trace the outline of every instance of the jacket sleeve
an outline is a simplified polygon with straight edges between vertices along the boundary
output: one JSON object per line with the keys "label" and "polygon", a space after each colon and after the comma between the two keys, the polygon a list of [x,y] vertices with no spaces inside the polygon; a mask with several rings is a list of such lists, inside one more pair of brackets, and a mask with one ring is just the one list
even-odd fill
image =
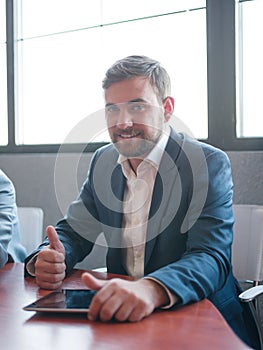
{"label": "jacket sleeve", "polygon": [[12,183],[4,173],[0,169],[0,267],[4,266],[8,259],[8,245],[11,240],[14,223],[17,219],[16,215],[15,192],[14,187]]}
{"label": "jacket sleeve", "polygon": [[[66,266],[66,274],[70,273],[73,268],[74,268],[75,264],[83,260],[91,251],[98,236],[101,232],[101,225],[99,221],[96,217],[96,206],[94,202],[90,181],[94,160],[96,153],[94,154],[88,174],[87,178],[82,187],[78,198],[70,204],[65,217],[56,224],[55,228],[58,234],[60,240],[64,246],[66,254],[65,260]],[[49,243],[47,236],[42,244],[25,259],[25,267],[27,264],[38,252],[46,247]],[[26,267],[25,270],[25,275],[29,274]]]}
{"label": "jacket sleeve", "polygon": [[[193,203],[188,214],[188,222],[192,223],[188,231],[182,234],[187,234],[186,245],[186,250],[180,259],[165,266],[148,275],[162,282],[173,293],[179,298],[179,305],[190,303],[210,296],[224,286],[231,269],[231,252],[233,220],[232,205],[233,186],[230,163],[225,153],[219,150],[216,150],[207,154],[205,158],[205,164],[200,165],[207,169],[208,177],[206,181],[202,176],[197,176],[194,180],[200,191],[207,185],[207,193],[205,201],[200,214],[196,218],[196,208],[198,203]],[[202,171],[196,172],[202,174]]]}

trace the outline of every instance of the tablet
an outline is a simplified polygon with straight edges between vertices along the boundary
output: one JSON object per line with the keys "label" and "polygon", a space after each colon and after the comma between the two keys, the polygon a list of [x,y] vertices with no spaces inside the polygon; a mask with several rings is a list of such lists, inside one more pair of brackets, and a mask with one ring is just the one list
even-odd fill
{"label": "tablet", "polygon": [[89,309],[90,304],[93,297],[97,292],[93,290],[81,289],[62,289],[52,292],[47,295],[24,307],[23,309],[27,311],[46,312],[53,312],[66,313],[87,313]]}

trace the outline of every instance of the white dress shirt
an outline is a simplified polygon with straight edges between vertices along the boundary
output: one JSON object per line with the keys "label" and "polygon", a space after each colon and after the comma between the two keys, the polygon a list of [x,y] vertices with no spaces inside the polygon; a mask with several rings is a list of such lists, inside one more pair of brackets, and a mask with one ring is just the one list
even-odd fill
{"label": "white dress shirt", "polygon": [[[147,227],[148,219],[152,197],[153,189],[157,172],[170,135],[164,132],[156,145],[144,160],[139,165],[137,169],[137,175],[133,170],[128,159],[122,155],[119,156],[118,161],[121,164],[123,173],[127,180],[127,183],[124,195],[123,215],[123,224],[124,228],[123,233],[123,247],[127,248],[123,250],[123,264],[125,267],[128,274],[137,278],[140,278],[144,276],[144,265],[146,238]],[[146,277],[144,278],[153,280],[162,286],[166,292],[169,298],[169,303],[162,308],[168,308],[175,304],[177,298],[159,281],[151,277]]]}
{"label": "white dress shirt", "polygon": [[161,159],[168,141],[168,135],[164,132],[156,145],[149,154],[139,165],[137,169],[137,175],[133,170],[128,159],[122,155],[119,156],[118,162],[121,164],[123,173],[127,180],[127,184],[124,196],[123,215],[123,247],[127,247],[123,251],[123,259],[125,268],[129,275],[139,278],[144,276],[144,259],[147,225],[151,202],[154,183]]}

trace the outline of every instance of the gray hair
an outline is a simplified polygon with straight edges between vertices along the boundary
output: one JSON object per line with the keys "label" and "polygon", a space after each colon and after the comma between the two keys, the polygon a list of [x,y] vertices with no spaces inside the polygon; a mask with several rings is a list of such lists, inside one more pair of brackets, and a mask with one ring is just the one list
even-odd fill
{"label": "gray hair", "polygon": [[170,78],[166,70],[162,66],[161,68],[160,62],[157,61],[145,56],[132,55],[117,61],[107,70],[105,77],[102,84],[103,89],[106,90],[114,83],[120,82],[124,80],[138,76],[144,76],[148,78],[156,93],[161,102],[165,100],[165,98],[171,94],[171,89]]}

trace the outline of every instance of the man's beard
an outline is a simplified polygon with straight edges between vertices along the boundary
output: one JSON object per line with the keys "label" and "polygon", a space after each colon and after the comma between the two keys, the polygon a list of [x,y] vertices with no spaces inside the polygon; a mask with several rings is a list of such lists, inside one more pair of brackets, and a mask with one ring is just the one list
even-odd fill
{"label": "man's beard", "polygon": [[135,135],[137,134],[134,130],[130,130],[129,132],[125,131],[126,132],[114,133],[112,138],[112,142],[119,153],[128,158],[133,158],[142,156],[148,154],[155,146],[160,138],[161,134],[161,130],[156,134],[150,137],[146,138],[143,132],[139,132],[138,136],[130,139],[120,139],[120,134]]}

